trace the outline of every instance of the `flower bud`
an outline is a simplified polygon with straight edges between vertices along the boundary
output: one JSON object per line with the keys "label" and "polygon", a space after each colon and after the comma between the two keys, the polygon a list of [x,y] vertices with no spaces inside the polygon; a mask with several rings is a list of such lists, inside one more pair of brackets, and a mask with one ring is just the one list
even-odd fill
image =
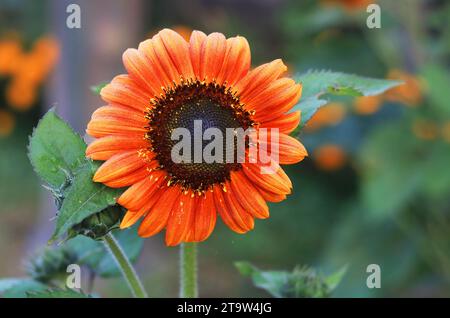
{"label": "flower bud", "polygon": [[120,206],[116,205],[115,206],[111,206],[100,212],[92,215],[83,220],[82,222],[72,227],[68,232],[68,238],[74,237],[77,235],[83,235],[91,238],[95,240],[100,240],[108,233],[112,230],[116,229],[124,213],[123,209]]}
{"label": "flower bud", "polygon": [[45,283],[55,280],[64,279],[67,275],[66,271],[68,265],[72,264],[77,262],[77,257],[75,253],[63,246],[58,248],[46,248],[32,258],[26,265],[26,271],[32,278],[40,282]]}

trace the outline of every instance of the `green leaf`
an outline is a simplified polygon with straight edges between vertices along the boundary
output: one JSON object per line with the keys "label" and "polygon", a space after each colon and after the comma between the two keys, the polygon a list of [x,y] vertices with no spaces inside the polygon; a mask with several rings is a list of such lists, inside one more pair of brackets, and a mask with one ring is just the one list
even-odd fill
{"label": "green leaf", "polygon": [[330,291],[330,292],[334,290],[340,283],[342,280],[342,279],[347,272],[348,266],[344,266],[339,270],[329,275],[325,278],[325,283],[327,284]]}
{"label": "green leaf", "polygon": [[91,92],[92,92],[96,95],[100,95],[100,93],[105,86],[108,85],[108,82],[105,82],[101,83],[97,85],[93,85],[89,88],[91,88]]}
{"label": "green leaf", "polygon": [[315,97],[310,97],[308,98],[302,99],[298,105],[296,106],[296,110],[301,110],[301,119],[300,128],[302,128],[307,122],[321,106],[323,106],[328,103],[328,101],[324,99],[319,99]]}
{"label": "green leaf", "polygon": [[47,289],[49,290],[32,292],[27,292],[27,298],[90,298],[90,296],[80,292],[70,289]]}
{"label": "green leaf", "polygon": [[77,256],[64,246],[47,246],[31,256],[25,266],[28,275],[35,280],[48,285],[50,282],[61,281],[65,281],[67,277],[67,266],[71,264],[77,263]]}
{"label": "green leaf", "polygon": [[101,211],[110,206],[115,204],[117,199],[123,191],[123,189],[116,189],[110,188],[100,183],[96,183],[92,181],[94,173],[97,168],[96,164],[88,162],[74,176],[71,186],[65,191],[64,200],[58,214],[55,230],[51,240],[54,240],[60,237],[65,233],[73,226],[80,223],[86,218],[96,213]]}
{"label": "green leaf", "polygon": [[52,109],[41,120],[30,139],[29,154],[31,162],[39,176],[49,184],[57,202],[58,212],[55,230],[51,240],[59,238],[73,226],[80,223],[86,218],[116,203],[117,197],[122,193],[122,189],[113,189],[92,181],[93,174],[98,167],[97,164],[85,158],[86,145],[82,138],[73,131],[71,127],[56,115]]}
{"label": "green leaf", "polygon": [[289,273],[280,271],[258,271],[253,272],[252,279],[255,286],[265,290],[275,297],[279,298],[291,296],[284,292],[289,281]]}
{"label": "green leaf", "polygon": [[327,93],[340,96],[347,96],[358,97],[363,96],[362,92],[352,87],[348,87],[340,86],[342,87],[336,86],[338,87],[332,86],[334,87],[328,87]]}
{"label": "green leaf", "polygon": [[377,79],[342,73],[329,71],[311,71],[297,76],[296,80],[302,83],[302,96],[300,101],[293,109],[302,111],[302,118],[301,127],[303,127],[316,111],[322,106],[329,102],[327,99],[323,98],[324,94],[351,96],[355,97],[360,96],[370,96],[379,94],[401,83],[400,81],[381,79]]}
{"label": "green leaf", "polygon": [[21,298],[26,297],[26,292],[40,291],[44,290],[49,287],[41,283],[29,278],[6,278],[4,279],[0,279],[0,296],[7,298]]}
{"label": "green leaf", "polygon": [[94,85],[90,87],[91,91],[96,95],[100,95],[101,90],[109,83],[107,82],[103,82],[97,85]]}
{"label": "green leaf", "polygon": [[245,277],[251,277],[254,272],[258,270],[253,266],[253,265],[248,262],[244,261],[239,261],[241,262],[235,262],[234,264],[240,273],[242,275]]}
{"label": "green leaf", "polygon": [[437,64],[428,64],[422,69],[422,74],[426,83],[432,83],[432,85],[428,85],[427,90],[427,94],[434,108],[438,111],[441,116],[450,116],[450,110],[448,106],[448,102],[450,98],[450,92],[448,88],[450,84],[450,76],[447,69]]}
{"label": "green leaf", "polygon": [[[78,263],[81,265],[86,265],[97,274],[103,277],[111,277],[120,275],[120,270],[102,242],[96,241],[87,237],[80,235],[70,240],[65,243],[65,244],[78,255]],[[143,244],[143,239],[138,236],[136,226],[129,229],[119,230],[113,231],[113,234],[120,244],[130,261],[134,263],[138,258],[142,250]]]}
{"label": "green leaf", "polygon": [[251,278],[255,286],[265,290],[274,297],[309,297],[313,298],[324,297],[329,297],[331,293],[339,283],[346,271],[345,267],[337,272],[326,277],[317,273],[314,269],[306,267],[296,267],[292,272],[282,271],[262,271],[247,262],[236,262],[235,265],[242,275]]}
{"label": "green leaf", "polygon": [[46,182],[54,188],[60,188],[67,180],[67,174],[73,174],[79,167],[85,163],[85,153],[86,145],[82,138],[72,130],[70,126],[55,114],[53,108],[40,120],[30,139],[29,148],[29,158],[37,174]]}

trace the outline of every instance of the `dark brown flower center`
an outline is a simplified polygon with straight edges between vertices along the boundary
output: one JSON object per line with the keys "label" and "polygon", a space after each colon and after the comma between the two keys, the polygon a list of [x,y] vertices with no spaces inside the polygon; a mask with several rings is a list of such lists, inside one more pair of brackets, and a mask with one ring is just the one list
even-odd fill
{"label": "dark brown flower center", "polygon": [[[151,142],[152,149],[161,168],[168,172],[170,179],[170,184],[180,184],[183,188],[203,191],[215,184],[220,184],[229,179],[231,171],[240,169],[241,165],[235,161],[230,163],[226,161],[226,151],[219,153],[217,162],[206,162],[204,157],[194,162],[195,155],[194,151],[200,150],[194,146],[201,145],[201,152],[214,138],[206,141],[202,136],[209,127],[221,132],[223,149],[227,149],[231,143],[235,145],[232,151],[236,151],[236,136],[232,137],[233,141],[226,138],[228,129],[241,128],[245,130],[255,124],[251,119],[251,113],[245,110],[238,97],[223,85],[219,85],[215,83],[206,83],[198,81],[185,82],[165,91],[161,97],[152,100],[153,107],[147,111],[146,117],[149,121],[149,130],[145,137]],[[189,152],[190,161],[174,163],[172,151],[173,147],[180,142],[180,139],[173,138],[172,134],[177,128],[181,128],[188,132],[189,138],[187,143],[191,147],[182,150]]]}

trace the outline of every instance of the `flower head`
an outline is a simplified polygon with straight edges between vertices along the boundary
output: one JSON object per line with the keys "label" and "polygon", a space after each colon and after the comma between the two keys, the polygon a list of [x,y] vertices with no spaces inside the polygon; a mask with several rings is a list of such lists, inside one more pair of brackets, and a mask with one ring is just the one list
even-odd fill
{"label": "flower head", "polygon": [[[234,232],[244,233],[254,228],[254,218],[268,218],[269,212],[266,201],[279,202],[291,192],[292,183],[279,165],[300,162],[307,154],[302,144],[288,135],[299,125],[300,112],[287,113],[299,100],[302,86],[291,79],[282,76],[287,67],[279,59],[250,70],[250,48],[245,38],[239,36],[226,39],[224,35],[217,33],[207,35],[198,31],[192,32],[189,42],[172,30],[164,29],[152,38],[141,43],[137,49],[127,49],[123,55],[123,62],[128,73],[114,78],[111,83],[102,89],[101,96],[108,104],[95,111],[87,128],[87,133],[98,139],[88,146],[87,156],[95,160],[107,160],[94,174],[94,181],[103,183],[111,187],[129,187],[117,201],[128,210],[121,224],[121,228],[126,228],[142,219],[138,232],[140,236],[149,237],[166,228],[166,245],[175,245],[184,242],[205,240],[214,229],[217,213]],[[279,133],[276,140],[265,141],[266,146],[276,144],[273,151],[279,158],[278,162],[270,161],[270,165],[275,167],[274,173],[263,173],[268,163],[258,159],[254,162],[214,161],[174,162],[172,155],[177,143],[173,139],[173,134],[179,127],[195,135],[196,123],[199,119],[202,124],[201,133],[206,133],[207,128],[214,128],[220,132],[231,129],[253,129],[259,133],[263,129],[277,128]],[[248,152],[251,142],[245,142],[245,158],[249,158]],[[258,147],[262,147],[264,142],[256,141]],[[194,138],[191,143],[199,141]]]}

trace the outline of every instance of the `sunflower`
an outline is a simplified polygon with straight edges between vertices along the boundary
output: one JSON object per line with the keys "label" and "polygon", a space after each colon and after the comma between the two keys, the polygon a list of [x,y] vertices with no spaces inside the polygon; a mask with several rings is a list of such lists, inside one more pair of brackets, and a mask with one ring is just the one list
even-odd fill
{"label": "sunflower", "polygon": [[[94,112],[86,132],[97,139],[87,147],[86,155],[92,159],[105,161],[95,174],[93,180],[114,188],[129,187],[116,201],[128,210],[119,227],[126,228],[142,219],[137,233],[142,237],[149,237],[166,228],[165,240],[167,245],[173,246],[183,242],[198,242],[207,239],[215,227],[217,214],[229,228],[238,233],[245,233],[254,228],[254,218],[264,219],[270,217],[267,202],[278,202],[283,200],[291,193],[292,183],[279,164],[292,164],[301,161],[307,154],[303,144],[288,135],[299,125],[300,111],[286,113],[299,101],[302,87],[293,80],[282,76],[288,68],[279,59],[250,70],[250,50],[247,40],[240,36],[228,38],[219,33],[205,34],[199,31],[192,31],[189,42],[177,33],[169,29],[164,29],[150,39],[140,43],[138,49],[127,49],[123,55],[123,62],[128,74],[119,75],[101,90],[101,97],[108,105],[101,107]],[[205,163],[174,163],[169,156],[174,145],[171,134],[175,128],[182,127],[192,131],[193,121],[201,119],[209,127],[214,127],[223,131],[228,128],[252,128],[259,132],[263,128],[277,128],[279,132],[276,149],[279,160],[274,173],[269,174],[261,172],[268,164],[261,161],[237,163]],[[250,143],[245,143],[247,151]]]}

